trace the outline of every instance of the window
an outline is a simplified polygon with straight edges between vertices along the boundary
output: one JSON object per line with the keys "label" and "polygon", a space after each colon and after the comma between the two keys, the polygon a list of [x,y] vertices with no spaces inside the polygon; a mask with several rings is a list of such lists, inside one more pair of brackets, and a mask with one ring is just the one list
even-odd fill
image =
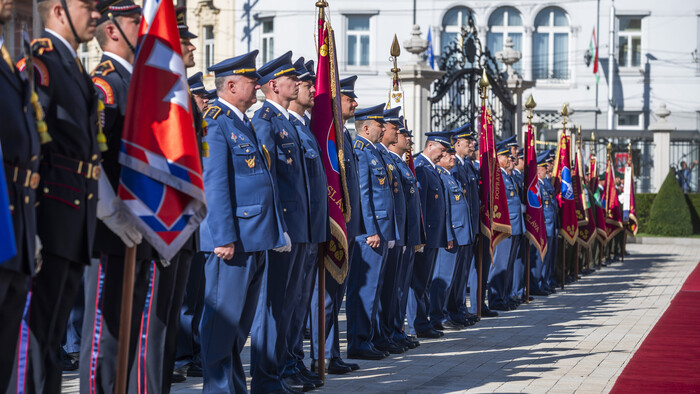
{"label": "window", "polygon": [[274,19],[267,19],[262,21],[262,63],[264,64],[274,59]]}
{"label": "window", "polygon": [[640,116],[641,118],[641,112],[617,112],[617,124],[618,128],[623,129],[640,129],[641,127]]}
{"label": "window", "polygon": [[533,41],[533,74],[535,79],[556,79],[563,80],[569,78],[569,36],[570,30],[568,18],[564,11],[555,7],[548,7],[541,11],[537,16],[535,20],[535,31]]}
{"label": "window", "polygon": [[618,41],[618,63],[619,67],[638,67],[641,65],[642,27],[642,19],[639,17],[618,17],[619,26]]}
{"label": "window", "polygon": [[462,28],[468,26],[469,16],[473,13],[468,7],[455,7],[448,11],[443,18],[441,40],[440,42],[441,46],[441,55],[444,51],[447,46],[460,35]]}
{"label": "window", "polygon": [[[487,46],[493,56],[497,51],[502,51],[507,37],[512,39],[514,46],[514,50],[522,52],[522,46],[523,28],[522,19],[519,11],[512,7],[501,7],[492,13],[489,19],[489,29],[487,41]],[[518,73],[522,73],[522,62],[516,62],[513,67]],[[499,62],[499,67],[505,68],[505,65]]]}
{"label": "window", "polygon": [[204,65],[204,69],[207,70],[215,64],[214,57],[215,50],[214,49],[215,42],[214,39],[214,27],[211,25],[204,25],[204,49],[203,53],[204,59],[203,63]]}
{"label": "window", "polygon": [[86,43],[81,43],[79,49],[79,58],[85,70],[90,70],[89,65],[89,59],[88,44]]}
{"label": "window", "polygon": [[348,67],[368,67],[370,64],[370,16],[347,16],[347,63]]}

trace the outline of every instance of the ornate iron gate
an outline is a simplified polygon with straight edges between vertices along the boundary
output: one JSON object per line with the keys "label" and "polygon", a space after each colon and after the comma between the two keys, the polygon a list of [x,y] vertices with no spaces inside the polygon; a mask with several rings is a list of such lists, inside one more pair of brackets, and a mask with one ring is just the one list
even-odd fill
{"label": "ornate iron gate", "polygon": [[498,65],[489,50],[483,46],[478,37],[478,32],[471,14],[468,19],[468,25],[462,28],[461,34],[453,41],[448,44],[442,52],[438,63],[440,69],[446,72],[444,76],[434,82],[432,87],[431,108],[431,120],[430,124],[433,131],[448,130],[461,126],[467,122],[475,124],[479,113],[481,104],[478,89],[478,83],[484,69],[490,82],[486,103],[487,108],[491,110],[493,116],[495,133],[502,138],[513,134],[515,126],[515,114],[516,106],[508,89],[504,74],[499,71]]}

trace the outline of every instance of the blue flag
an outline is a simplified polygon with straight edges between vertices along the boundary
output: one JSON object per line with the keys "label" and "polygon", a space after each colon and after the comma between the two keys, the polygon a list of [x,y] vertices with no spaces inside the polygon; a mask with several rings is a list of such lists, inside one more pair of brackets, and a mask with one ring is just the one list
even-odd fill
{"label": "blue flag", "polygon": [[[0,264],[15,256],[17,252],[11,215],[9,208],[9,200],[7,186],[5,179],[5,175],[4,171],[0,171]],[[0,145],[0,162],[2,162],[2,148]]]}
{"label": "blue flag", "polygon": [[427,61],[431,68],[432,69],[434,69],[434,59],[432,42],[431,29],[429,26],[427,38],[428,43],[427,54]]}

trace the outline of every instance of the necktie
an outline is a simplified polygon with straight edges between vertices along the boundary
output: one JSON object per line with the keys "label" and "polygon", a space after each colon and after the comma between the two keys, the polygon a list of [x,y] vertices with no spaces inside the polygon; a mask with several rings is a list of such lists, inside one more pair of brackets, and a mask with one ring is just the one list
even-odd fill
{"label": "necktie", "polygon": [[83,73],[84,71],[82,64],[79,58],[76,56],[74,59],[80,72]]}
{"label": "necktie", "polygon": [[10,55],[9,52],[5,46],[6,45],[2,45],[0,48],[0,52],[2,53],[2,56],[5,61],[8,65],[10,69],[14,72],[15,68]]}

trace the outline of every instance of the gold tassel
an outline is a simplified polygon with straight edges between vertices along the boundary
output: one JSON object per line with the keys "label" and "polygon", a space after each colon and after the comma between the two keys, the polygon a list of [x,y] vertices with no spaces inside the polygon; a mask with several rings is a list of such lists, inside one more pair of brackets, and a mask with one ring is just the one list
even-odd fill
{"label": "gold tassel", "polygon": [[36,121],[36,125],[39,138],[41,144],[45,144],[52,141],[52,139],[48,132],[46,122],[45,124],[43,110],[38,100],[38,96],[36,92],[32,92],[30,102],[34,110]]}
{"label": "gold tassel", "polygon": [[98,114],[99,118],[97,140],[99,149],[102,153],[108,150],[108,147],[105,134],[103,133],[104,113],[104,108],[105,110],[104,104],[102,100],[98,100]]}
{"label": "gold tassel", "polygon": [[202,150],[202,157],[209,157],[209,146],[205,139],[204,138],[207,134],[207,124],[206,120],[203,119],[201,124],[202,128],[202,138],[203,138],[201,146]]}

